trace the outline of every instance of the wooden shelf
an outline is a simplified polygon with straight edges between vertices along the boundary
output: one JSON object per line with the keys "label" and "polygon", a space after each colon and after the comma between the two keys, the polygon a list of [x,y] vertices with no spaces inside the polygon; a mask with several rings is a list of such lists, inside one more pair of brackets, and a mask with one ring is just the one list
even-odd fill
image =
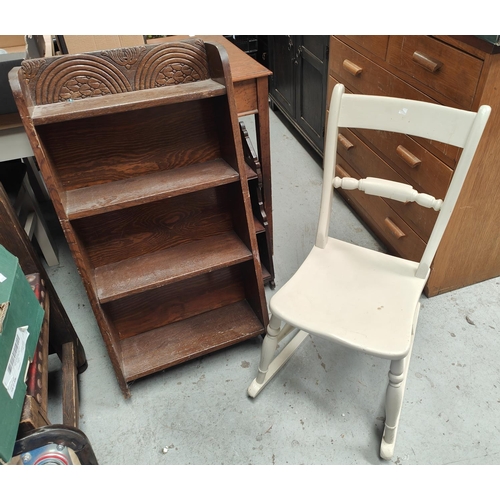
{"label": "wooden shelf", "polygon": [[[262,332],[262,324],[246,301],[242,301],[198,315],[194,317],[125,339],[121,343],[125,378],[128,382],[197,357],[201,354],[209,353],[255,336]],[[146,359],[143,352],[150,353]]]}
{"label": "wooden shelf", "polygon": [[97,292],[100,302],[104,303],[119,299],[215,270],[253,259],[252,254],[235,233],[231,232],[180,245],[167,249],[100,267],[95,269],[95,277]]}
{"label": "wooden shelf", "polygon": [[30,110],[31,117],[35,126],[86,118],[90,116],[100,116],[140,109],[149,108],[214,97],[223,95],[227,92],[225,87],[212,79],[178,85],[101,96],[99,97],[34,106]]}
{"label": "wooden shelf", "polygon": [[258,178],[258,176],[256,172],[249,166],[245,163],[245,167],[247,178],[247,180],[253,180]]}
{"label": "wooden shelf", "polygon": [[95,185],[66,192],[65,209],[68,219],[73,220],[160,200],[234,182],[239,179],[239,174],[222,159],[191,165],[171,170],[165,170],[149,174],[107,183]]}
{"label": "wooden shelf", "polygon": [[266,268],[265,266],[262,266],[262,270],[263,280],[265,283],[271,281],[272,277],[270,273]]}
{"label": "wooden shelf", "polygon": [[[197,39],[158,45],[24,61],[19,72],[11,73],[11,84],[25,127],[35,133],[28,134],[60,222],[67,239],[124,396],[131,397],[128,382],[265,332],[268,320],[263,281],[270,276],[260,265],[260,241],[266,234],[266,220],[254,221],[252,194],[262,181],[257,171],[243,161],[234,91],[226,54],[217,46]],[[64,102],[72,94],[74,102]]]}
{"label": "wooden shelf", "polygon": [[265,228],[261,222],[254,216],[254,222],[255,230],[257,234],[263,233],[265,232]]}

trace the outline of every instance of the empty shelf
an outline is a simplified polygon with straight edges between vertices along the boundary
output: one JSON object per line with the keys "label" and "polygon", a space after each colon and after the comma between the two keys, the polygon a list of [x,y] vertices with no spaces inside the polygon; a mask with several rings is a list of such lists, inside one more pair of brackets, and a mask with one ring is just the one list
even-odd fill
{"label": "empty shelf", "polygon": [[229,232],[178,246],[100,267],[95,269],[95,280],[98,298],[101,303],[105,303],[172,283],[221,268],[247,261],[252,259],[252,253],[238,237],[235,233]]}
{"label": "empty shelf", "polygon": [[230,183],[239,180],[239,173],[223,160],[219,159],[204,163],[191,165],[171,170],[164,170],[145,175],[73,190],[66,192],[65,210],[68,218],[72,220],[100,214],[127,207],[134,206]]}
{"label": "empty shelf", "polygon": [[263,233],[265,232],[265,228],[263,224],[254,216],[253,221],[254,219],[255,232],[258,234]]}
{"label": "empty shelf", "polygon": [[190,83],[114,94],[91,98],[33,106],[30,110],[32,119],[35,126],[115,113],[160,106],[164,105],[209,98],[226,94],[226,87],[210,79]]}
{"label": "empty shelf", "polygon": [[125,377],[128,382],[175,365],[255,336],[264,332],[264,327],[246,301],[242,301],[217,309],[144,333],[126,339],[121,342],[121,347]]}

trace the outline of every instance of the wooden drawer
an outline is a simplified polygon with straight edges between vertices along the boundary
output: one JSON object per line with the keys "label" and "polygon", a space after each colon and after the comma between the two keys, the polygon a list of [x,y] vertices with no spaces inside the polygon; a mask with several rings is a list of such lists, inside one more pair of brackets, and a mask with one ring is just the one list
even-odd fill
{"label": "wooden drawer", "polygon": [[405,178],[405,182],[410,183],[413,187],[421,192],[425,192],[437,198],[443,198],[446,193],[454,171],[438,159],[419,143],[415,142],[411,137],[401,134],[380,131],[366,130],[356,130],[356,134],[362,137],[370,143],[370,147],[378,152],[396,170]]}
{"label": "wooden drawer", "polygon": [[444,99],[449,98],[459,107],[471,110],[483,64],[482,60],[465,53],[429,36],[390,36],[386,59],[388,63],[417,81],[442,95]]}
{"label": "wooden drawer", "polygon": [[[402,177],[399,173],[394,170],[381,158],[374,152],[356,135],[350,129],[342,129],[339,135],[338,148],[338,153],[347,163],[353,167],[360,178],[370,177],[377,177],[403,183],[408,183],[408,180]],[[415,203],[403,203],[392,200],[387,199],[383,200],[392,207],[395,212],[409,224],[412,228],[424,241],[428,241],[431,232],[437,217],[437,212],[425,208]]]}
{"label": "wooden drawer", "polygon": [[[366,194],[357,190],[348,191],[339,189],[338,191],[355,209],[370,226],[392,253],[410,260],[419,261],[425,248],[425,243],[387,203],[380,197],[366,195]],[[360,177],[341,157],[337,157],[337,175],[343,177],[346,175],[359,179]]]}
{"label": "wooden drawer", "polygon": [[353,42],[381,59],[385,59],[389,40],[389,35],[346,35],[344,38],[348,39],[349,41]]}
{"label": "wooden drawer", "polygon": [[412,99],[430,102],[436,102],[424,93],[419,91],[369,59],[334,37],[332,37],[330,43],[329,66],[329,71],[332,76],[349,87],[351,91],[358,93],[376,95],[384,95],[388,96]]}
{"label": "wooden drawer", "polygon": [[[400,134],[391,134],[392,142],[385,144],[386,135],[367,130],[360,133],[368,140],[373,143],[380,152],[401,168],[403,174],[412,182],[416,182],[431,194],[435,196],[443,196],[452,174],[448,167],[455,168],[459,155],[459,151],[456,147],[420,138],[411,139]],[[420,166],[411,172],[400,155],[395,152],[400,144],[421,160],[424,167]],[[350,93],[348,78],[344,80],[329,74],[328,81],[327,110],[330,104],[331,94],[334,86],[341,81],[346,85],[346,92]],[[392,80],[399,81],[402,85],[400,90],[404,94],[405,89],[412,89],[412,87],[398,79],[389,73],[388,74]],[[377,66],[372,74],[377,75],[384,74],[384,70]],[[357,91],[361,93],[369,94],[374,92]],[[393,96],[410,98],[404,95]],[[354,52],[352,59],[357,59]]]}
{"label": "wooden drawer", "polygon": [[[410,36],[388,35],[390,37],[331,35],[330,42],[328,89],[330,93],[336,83],[341,82],[349,92],[400,97],[473,110],[483,103],[493,107],[490,120],[471,166],[471,170],[434,260],[425,292],[429,297],[498,276],[500,272],[497,231],[490,229],[497,227],[500,219],[500,199],[497,195],[498,177],[497,159],[500,155],[500,144],[495,133],[500,123],[498,82],[500,73],[500,52],[493,46],[481,43],[473,36]],[[414,137],[406,137],[397,142],[389,137],[364,130],[351,130],[371,151],[415,188],[441,198],[452,177],[459,155],[457,148]],[[339,191],[354,210],[389,248],[400,256],[415,259],[420,257],[426,234],[408,216],[398,211],[391,220],[396,223],[397,217],[416,230],[394,241],[384,223],[384,206],[394,210],[387,202],[352,191]],[[371,167],[341,152],[337,159],[353,176],[356,170],[368,169],[370,174],[374,173],[377,163],[374,159]],[[420,165],[412,167],[406,164],[397,152],[398,146],[402,146],[421,161]],[[399,147],[399,151],[411,162],[409,154]],[[433,60],[442,63],[438,68],[432,66]],[[387,41],[384,55],[384,37]]]}

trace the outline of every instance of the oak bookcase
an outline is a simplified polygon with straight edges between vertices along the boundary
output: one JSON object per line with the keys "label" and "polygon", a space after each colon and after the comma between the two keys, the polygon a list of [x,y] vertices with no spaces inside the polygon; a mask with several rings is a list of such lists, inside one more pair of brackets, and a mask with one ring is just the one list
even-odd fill
{"label": "oak bookcase", "polygon": [[131,381],[263,333],[267,322],[263,278],[248,182],[229,64],[223,47],[197,39],[25,61],[10,74],[11,86],[35,155],[86,290],[124,396],[129,398]]}

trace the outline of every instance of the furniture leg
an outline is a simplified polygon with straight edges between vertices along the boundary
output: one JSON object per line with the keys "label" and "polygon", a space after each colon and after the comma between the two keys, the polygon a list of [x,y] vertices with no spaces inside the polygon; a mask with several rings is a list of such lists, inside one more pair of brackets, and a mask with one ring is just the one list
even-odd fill
{"label": "furniture leg", "polygon": [[263,179],[263,189],[264,205],[268,219],[269,229],[270,260],[273,258],[273,226],[272,203],[271,174],[271,159],[270,136],[269,110],[268,93],[268,78],[257,78],[257,100],[258,112],[255,116],[257,145],[258,154],[261,164]]}
{"label": "furniture leg", "polygon": [[410,362],[420,308],[420,303],[418,303],[415,312],[413,320],[411,343],[409,351],[406,357],[400,360],[392,361],[389,376],[389,383],[386,395],[386,418],[380,450],[380,457],[386,460],[390,460],[393,456],[398,426]]}
{"label": "furniture leg", "polygon": [[[280,329],[280,325],[281,321],[275,316],[271,316],[269,324],[267,328],[267,334],[263,342],[261,353],[261,358],[257,376],[248,388],[248,395],[254,399],[286,363],[301,344],[308,336],[307,332],[299,331],[294,327],[288,324]],[[294,337],[273,360],[273,356],[278,346],[278,342],[293,331],[297,331]]]}
{"label": "furniture leg", "polygon": [[63,412],[63,425],[77,428],[79,423],[79,396],[77,374],[76,350],[73,342],[68,342],[62,345],[62,362],[63,388],[62,392]]}
{"label": "furniture leg", "polygon": [[413,344],[414,335],[412,335],[412,345],[408,354],[404,359],[391,361],[391,367],[388,375],[389,381],[386,396],[386,401],[385,405],[386,417],[380,450],[380,456],[385,460],[389,460],[393,457],[398,427],[402,406]]}

